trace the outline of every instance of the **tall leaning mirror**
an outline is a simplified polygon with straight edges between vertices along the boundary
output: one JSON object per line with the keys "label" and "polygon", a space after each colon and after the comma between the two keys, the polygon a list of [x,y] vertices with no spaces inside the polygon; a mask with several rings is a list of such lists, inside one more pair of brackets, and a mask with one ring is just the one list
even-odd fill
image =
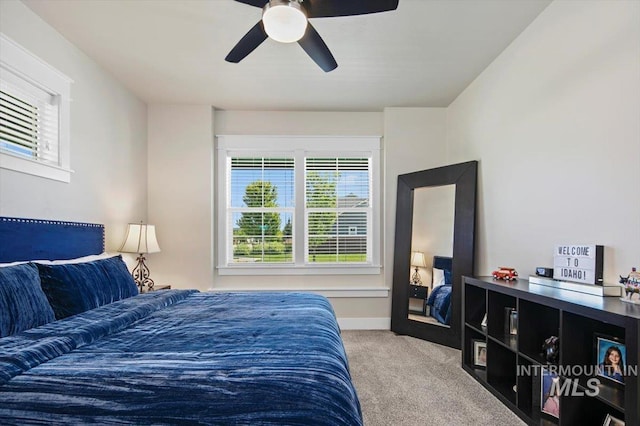
{"label": "tall leaning mirror", "polygon": [[477,160],[405,174],[398,176],[392,303],[391,330],[399,334],[408,335],[456,348],[461,348],[461,311],[462,275],[473,275],[474,259],[476,198]]}

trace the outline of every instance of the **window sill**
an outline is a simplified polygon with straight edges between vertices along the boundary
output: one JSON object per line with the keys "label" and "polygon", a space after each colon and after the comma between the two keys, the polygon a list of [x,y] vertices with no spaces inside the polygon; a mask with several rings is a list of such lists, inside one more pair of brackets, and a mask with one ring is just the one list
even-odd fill
{"label": "window sill", "polygon": [[346,288],[275,288],[271,287],[267,288],[263,287],[242,288],[220,287],[213,287],[208,290],[215,292],[240,292],[281,291],[293,292],[314,293],[330,298],[384,298],[389,297],[390,288],[386,287],[376,287],[360,288],[356,287]]}
{"label": "window sill", "polygon": [[299,267],[288,265],[267,265],[258,267],[252,266],[250,267],[242,265],[235,265],[231,266],[222,266],[217,268],[219,275],[234,275],[238,276],[243,275],[251,276],[270,275],[379,275],[381,272],[381,266],[363,265],[335,266],[337,265],[315,266],[299,266]]}
{"label": "window sill", "polygon": [[59,167],[59,166],[47,164],[13,155],[5,153],[0,153],[0,168],[11,170],[23,173],[41,177],[62,182],[69,183],[71,179],[72,170]]}

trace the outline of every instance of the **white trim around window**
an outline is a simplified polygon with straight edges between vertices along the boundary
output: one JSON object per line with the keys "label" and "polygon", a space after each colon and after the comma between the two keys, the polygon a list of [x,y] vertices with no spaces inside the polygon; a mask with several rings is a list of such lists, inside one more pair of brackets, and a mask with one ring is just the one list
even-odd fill
{"label": "white trim around window", "polygon": [[[381,166],[380,161],[381,138],[377,136],[267,136],[245,135],[217,135],[217,236],[217,270],[220,275],[364,275],[381,273],[381,214],[382,210],[381,189]],[[305,260],[309,249],[305,226],[308,219],[305,216],[305,158],[315,157],[364,157],[370,159],[370,209],[367,214],[369,230],[367,230],[367,257],[357,261],[316,263]],[[270,263],[266,262],[254,263],[246,263],[234,261],[232,252],[233,226],[229,211],[233,211],[230,190],[231,174],[231,158],[294,158],[295,192],[295,206],[293,210],[292,260],[288,262]]]}
{"label": "white trim around window", "polygon": [[[63,182],[70,182],[72,171],[70,167],[70,109],[72,80],[0,32],[0,82],[7,97],[12,96],[33,105],[45,119],[43,127],[33,128],[33,135],[22,137],[23,143],[7,142],[5,149],[0,149],[0,168],[7,169]],[[19,115],[19,110],[8,107],[2,120],[7,119],[7,127],[12,133],[9,117],[14,113]]]}

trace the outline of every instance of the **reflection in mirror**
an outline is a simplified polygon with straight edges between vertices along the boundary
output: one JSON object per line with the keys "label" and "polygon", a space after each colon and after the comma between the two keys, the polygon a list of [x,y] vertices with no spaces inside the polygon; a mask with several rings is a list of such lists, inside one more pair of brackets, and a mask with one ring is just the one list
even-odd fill
{"label": "reflection in mirror", "polygon": [[[413,211],[411,246],[412,250],[411,265],[413,271],[408,301],[408,319],[445,327],[449,327],[451,314],[451,272],[450,263],[440,258],[453,258],[453,244],[455,201],[455,184],[439,186],[416,188],[413,195],[414,206]],[[434,259],[438,264],[434,265]]]}
{"label": "reflection in mirror", "polygon": [[[391,330],[397,333],[424,339],[459,349],[461,344],[462,318],[461,307],[462,277],[473,275],[474,253],[477,160],[399,175],[397,191],[392,304]],[[417,271],[416,279],[412,278]]]}

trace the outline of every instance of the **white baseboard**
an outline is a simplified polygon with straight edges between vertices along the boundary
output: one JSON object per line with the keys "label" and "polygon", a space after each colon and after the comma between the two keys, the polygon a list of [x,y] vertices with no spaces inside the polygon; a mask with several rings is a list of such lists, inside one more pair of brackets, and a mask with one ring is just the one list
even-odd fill
{"label": "white baseboard", "polygon": [[338,323],[342,331],[343,330],[390,330],[390,323],[391,319],[382,317],[376,317],[374,318],[338,318]]}

